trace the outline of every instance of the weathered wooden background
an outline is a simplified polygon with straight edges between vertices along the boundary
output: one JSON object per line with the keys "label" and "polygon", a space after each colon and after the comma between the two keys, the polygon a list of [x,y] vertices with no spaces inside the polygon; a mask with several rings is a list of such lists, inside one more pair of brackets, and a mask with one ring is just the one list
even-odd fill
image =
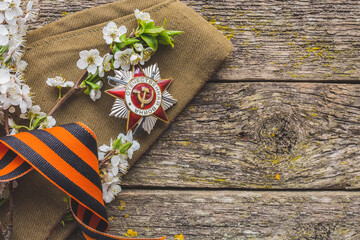
{"label": "weathered wooden background", "polygon": [[[136,231],[139,237],[151,237],[167,235],[170,240],[181,234],[186,239],[269,239],[360,240],[360,164],[360,99],[360,31],[360,2],[348,0],[251,1],[247,0],[183,0],[186,4],[195,10],[221,31],[234,43],[235,50],[232,56],[153,147],[130,171],[123,184],[125,190],[109,208],[109,215],[113,216],[110,233],[124,236],[128,229]],[[37,6],[40,10],[40,17],[33,27],[39,27],[73,12],[114,1],[110,0],[37,0]],[[80,232],[76,232],[70,239],[82,239]]]}

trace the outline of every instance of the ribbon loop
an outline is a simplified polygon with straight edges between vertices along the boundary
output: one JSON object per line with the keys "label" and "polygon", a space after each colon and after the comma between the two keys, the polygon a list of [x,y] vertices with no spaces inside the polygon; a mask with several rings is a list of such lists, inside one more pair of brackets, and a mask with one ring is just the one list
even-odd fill
{"label": "ribbon loop", "polygon": [[[70,202],[71,210],[81,229],[86,239],[106,240],[119,239],[130,239],[113,236],[105,233],[109,225],[105,206],[102,194],[102,187],[99,172],[99,164],[97,152],[97,142],[95,134],[85,125],[81,123],[74,123],[43,130],[34,130],[0,138],[0,182],[7,182],[19,178],[34,169],[44,176],[48,180],[70,196]],[[165,239],[165,237],[155,239],[161,240]]]}

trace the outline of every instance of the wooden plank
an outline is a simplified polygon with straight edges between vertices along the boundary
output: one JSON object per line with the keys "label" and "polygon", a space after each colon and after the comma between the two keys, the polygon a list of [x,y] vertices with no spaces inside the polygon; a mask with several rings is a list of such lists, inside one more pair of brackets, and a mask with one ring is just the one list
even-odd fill
{"label": "wooden plank", "polygon": [[[128,229],[138,232],[138,237],[156,237],[165,235],[171,240],[176,235],[183,234],[185,240],[213,239],[220,240],[230,239],[235,240],[273,240],[278,239],[311,240],[327,240],[338,239],[355,240],[360,239],[360,197],[358,193],[348,192],[256,192],[234,191],[178,191],[146,190],[128,190],[121,194],[114,204],[108,206],[109,215],[113,217],[109,233],[124,236]],[[68,240],[82,239],[79,231]],[[123,210],[119,210],[118,206],[122,205],[119,201],[123,201],[126,205]]]}
{"label": "wooden plank", "polygon": [[273,189],[354,189],[360,187],[360,153],[359,149],[360,137],[360,86],[348,84],[272,83],[210,83],[202,90],[148,153],[144,155],[125,177],[124,186],[183,187]]}
{"label": "wooden plank", "polygon": [[204,1],[185,0],[186,3],[200,13],[211,23],[226,34],[235,46],[234,54],[217,75],[217,79],[234,80],[270,80],[274,81],[285,80],[295,80],[299,81],[318,80],[327,81],[356,80],[360,80],[360,71],[358,65],[360,58],[360,47],[358,43],[360,34],[360,5],[359,1],[343,0],[325,0],[313,1],[309,0],[283,1],[272,0],[266,1],[246,1],[230,0],[218,1],[214,0]]}
{"label": "wooden plank", "polygon": [[[201,14],[211,23],[226,35],[233,42],[235,49],[233,55],[223,66],[219,73],[213,77],[213,81],[232,80],[251,80],[286,81],[290,80],[303,81],[344,81],[360,79],[360,46],[358,42],[360,34],[360,5],[359,1],[343,0],[325,0],[313,1],[309,0],[283,1],[271,0],[267,1],[209,0],[182,0],[188,5]],[[110,2],[114,2],[116,0],[41,0],[38,6],[40,10],[39,19],[32,27],[39,27],[61,17],[66,14]]]}

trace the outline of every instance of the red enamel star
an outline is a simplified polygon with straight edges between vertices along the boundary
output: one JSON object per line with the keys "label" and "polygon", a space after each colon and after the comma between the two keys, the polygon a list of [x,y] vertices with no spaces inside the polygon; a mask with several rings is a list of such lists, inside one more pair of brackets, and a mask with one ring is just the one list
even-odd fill
{"label": "red enamel star", "polygon": [[[110,95],[118,99],[114,104],[111,115],[118,117],[124,117],[127,112],[127,132],[134,128],[134,126],[140,123],[144,125],[143,127],[149,134],[155,123],[156,122],[149,116],[152,116],[165,122],[169,122],[168,121],[163,104],[164,102],[166,104],[167,108],[171,106],[176,102],[166,90],[172,82],[172,79],[161,79],[157,65],[151,66],[143,70],[140,66],[137,65],[133,67],[130,80],[129,72],[117,71],[117,78],[109,78],[109,80],[116,81],[121,84],[115,88],[105,91]],[[162,98],[165,93],[166,98]],[[146,120],[143,118],[149,118]],[[125,106],[128,111],[124,108]]]}

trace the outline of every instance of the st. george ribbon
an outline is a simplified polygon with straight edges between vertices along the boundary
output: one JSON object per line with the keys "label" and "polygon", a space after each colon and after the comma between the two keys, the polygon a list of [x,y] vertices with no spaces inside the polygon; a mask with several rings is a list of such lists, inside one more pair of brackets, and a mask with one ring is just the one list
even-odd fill
{"label": "st. george ribbon", "polygon": [[[70,196],[70,208],[86,239],[91,240],[111,240],[115,239],[122,240],[128,240],[133,238],[122,238],[106,234],[109,225],[105,206],[102,194],[102,187],[99,172],[99,166],[96,135],[87,126],[81,123],[74,123],[43,130],[36,130],[25,132],[10,136],[5,136],[0,138],[0,182],[8,182],[19,178],[34,169],[38,172],[53,184]],[[136,238],[136,240],[163,240],[165,237],[150,239],[142,239]]]}

